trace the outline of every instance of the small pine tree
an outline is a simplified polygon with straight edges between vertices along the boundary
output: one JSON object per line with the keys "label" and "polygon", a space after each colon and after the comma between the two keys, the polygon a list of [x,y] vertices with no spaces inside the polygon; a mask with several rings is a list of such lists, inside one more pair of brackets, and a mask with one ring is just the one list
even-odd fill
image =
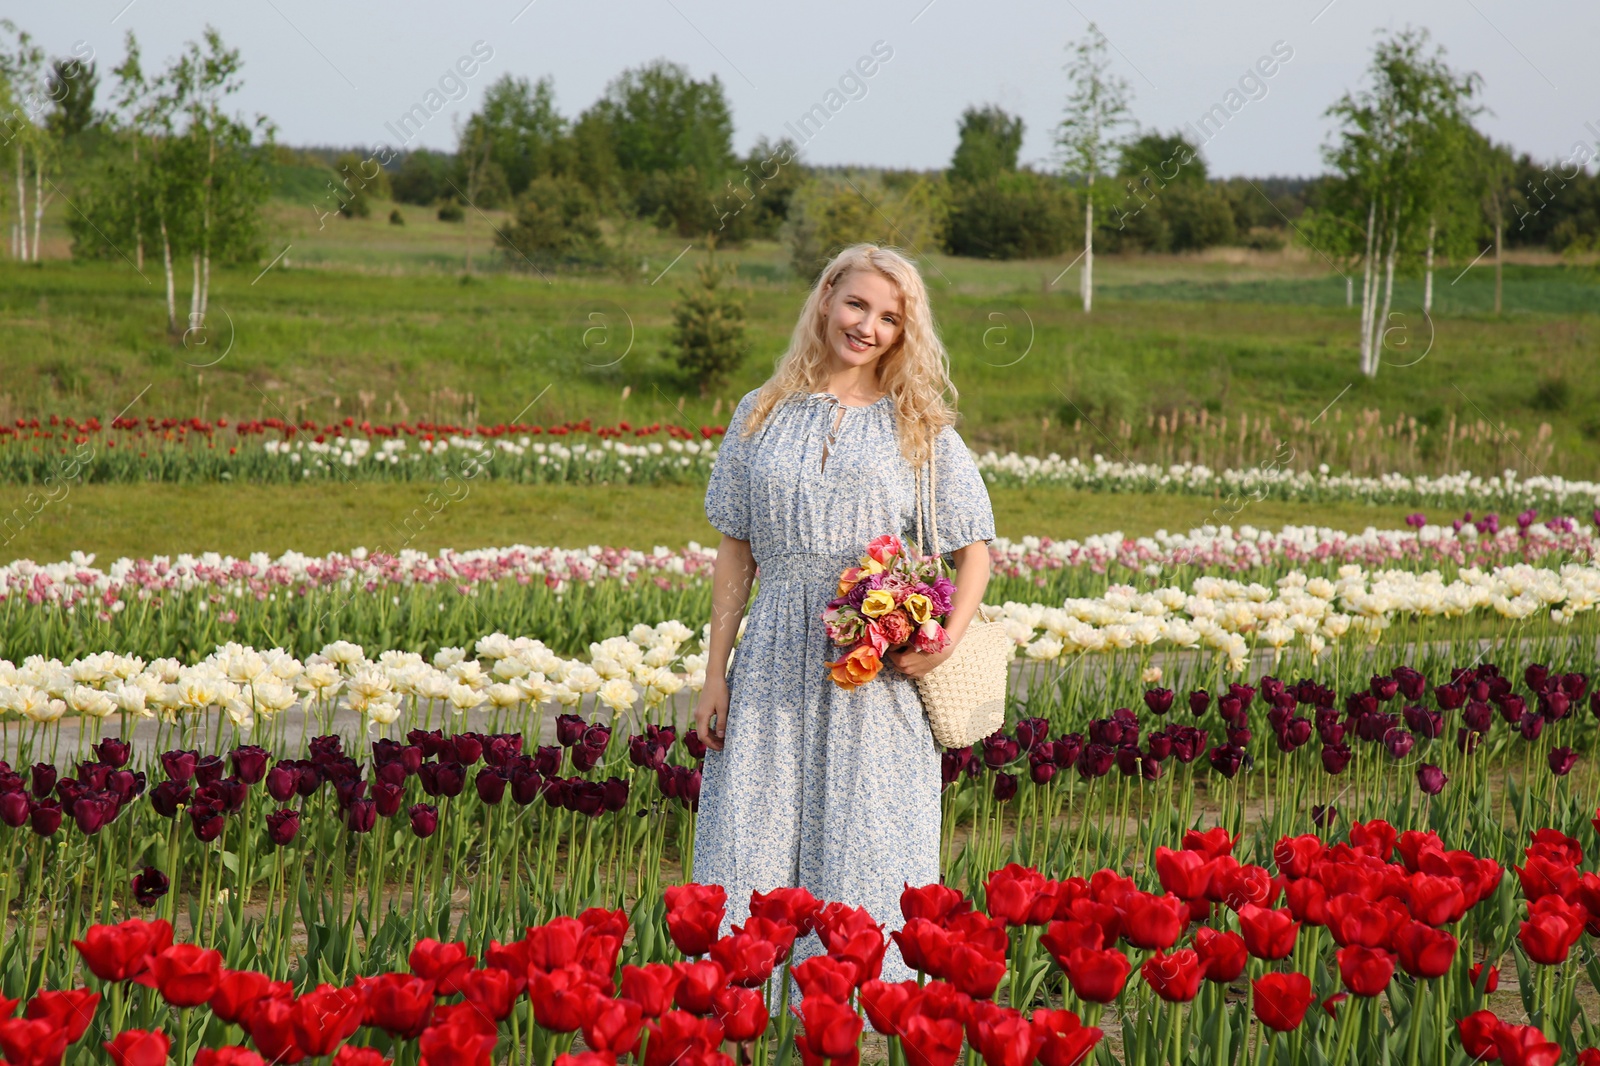
{"label": "small pine tree", "polygon": [[706,258],[698,269],[698,282],[694,287],[679,287],[682,299],[673,306],[674,327],[671,336],[672,354],[679,368],[697,384],[702,397],[721,389],[742,360],[745,346],[744,310],[742,303],[720,285],[733,272],[716,259],[714,237],[708,237]]}

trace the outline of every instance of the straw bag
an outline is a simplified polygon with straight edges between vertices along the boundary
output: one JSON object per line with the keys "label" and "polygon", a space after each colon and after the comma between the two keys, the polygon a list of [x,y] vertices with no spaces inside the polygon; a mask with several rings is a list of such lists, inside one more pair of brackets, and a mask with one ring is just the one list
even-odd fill
{"label": "straw bag", "polygon": [[[944,748],[964,748],[993,734],[1004,726],[1009,665],[1016,649],[1002,622],[995,620],[981,604],[947,660],[925,675],[915,678],[934,738]],[[935,447],[930,449],[928,464],[928,510],[933,552],[941,574],[946,570],[939,548],[935,507],[936,465],[934,457]],[[919,475],[917,498],[917,539],[919,550],[923,550],[923,497]]]}

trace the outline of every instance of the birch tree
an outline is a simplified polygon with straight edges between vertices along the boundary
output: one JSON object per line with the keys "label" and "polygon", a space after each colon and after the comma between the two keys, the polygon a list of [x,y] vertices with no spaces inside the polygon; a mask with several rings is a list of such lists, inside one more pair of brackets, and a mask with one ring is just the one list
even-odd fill
{"label": "birch tree", "polygon": [[1068,46],[1071,57],[1065,67],[1071,87],[1064,117],[1058,129],[1056,141],[1067,170],[1080,176],[1085,184],[1085,221],[1083,261],[1080,282],[1084,312],[1092,310],[1094,213],[1097,177],[1115,167],[1124,132],[1130,135],[1138,130],[1129,108],[1131,90],[1127,81],[1110,69],[1106,38],[1091,21],[1084,39]]}
{"label": "birch tree", "polygon": [[1475,74],[1457,76],[1444,62],[1442,48],[1427,52],[1427,31],[1407,29],[1376,45],[1367,86],[1356,93],[1347,93],[1326,112],[1340,122],[1334,142],[1324,149],[1324,157],[1337,173],[1325,210],[1333,214],[1312,229],[1325,234],[1345,226],[1357,229],[1362,292],[1359,347],[1361,373],[1375,378],[1392,307],[1394,278],[1401,255],[1424,253],[1438,238],[1439,222],[1455,186],[1444,170],[1464,166],[1462,131],[1470,127],[1473,95],[1480,81]]}
{"label": "birch tree", "polygon": [[[13,226],[11,245],[13,256],[20,261],[38,261],[43,209],[54,196],[54,189],[47,198],[43,190],[49,138],[42,121],[45,104],[45,58],[43,50],[27,32],[21,31],[9,20],[0,20],[0,30],[13,39],[8,47],[0,51],[0,80],[5,90],[0,92],[0,103],[5,105],[0,121],[0,146],[11,148],[14,154],[16,221]],[[33,238],[29,240],[29,204],[27,164],[31,158],[33,169]]]}

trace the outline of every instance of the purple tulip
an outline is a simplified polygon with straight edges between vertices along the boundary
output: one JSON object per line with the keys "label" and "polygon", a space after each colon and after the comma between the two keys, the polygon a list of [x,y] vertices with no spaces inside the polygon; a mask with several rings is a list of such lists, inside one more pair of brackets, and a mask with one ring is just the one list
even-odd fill
{"label": "purple tulip", "polygon": [[1211,698],[1209,692],[1202,689],[1193,691],[1188,695],[1188,704],[1192,715],[1197,717],[1203,715],[1209,707]]}
{"label": "purple tulip", "polygon": [[1018,790],[1018,779],[1014,774],[1001,770],[995,772],[993,783],[993,797],[1000,802],[1007,802],[1015,796]]}
{"label": "purple tulip", "polygon": [[1542,664],[1534,663],[1527,666],[1524,671],[1524,681],[1528,688],[1536,693],[1543,691],[1549,676],[1549,669]]}
{"label": "purple tulip", "polygon": [[186,784],[181,785],[171,779],[156,785],[150,792],[150,800],[152,807],[158,815],[169,819],[176,817],[180,806],[188,803],[192,792],[190,786]]}
{"label": "purple tulip", "polygon": [[1331,775],[1337,775],[1344,771],[1352,757],[1352,752],[1348,745],[1341,743],[1329,744],[1325,743],[1321,750],[1320,756],[1324,771]]}
{"label": "purple tulip", "polygon": [[262,780],[266,772],[269,753],[266,749],[255,745],[246,745],[235,749],[229,754],[234,770],[234,776],[245,785],[254,785]]}
{"label": "purple tulip", "polygon": [[54,765],[41,762],[34,764],[30,771],[32,788],[35,798],[44,799],[54,790],[58,781],[58,771]]}
{"label": "purple tulip", "polygon": [[1016,740],[998,732],[983,740],[983,756],[985,765],[992,769],[997,770],[1017,759],[1022,748]]}
{"label": "purple tulip", "polygon": [[1244,752],[1233,744],[1215,746],[1209,751],[1208,756],[1212,768],[1217,772],[1230,779],[1236,775],[1244,759]]}
{"label": "purple tulip", "polygon": [[20,828],[28,822],[32,802],[26,792],[19,791],[10,791],[0,794],[0,822],[10,828]]}
{"label": "purple tulip", "polygon": [[1400,693],[1405,699],[1414,701],[1420,699],[1427,688],[1426,678],[1420,673],[1408,666],[1401,666],[1390,672],[1396,681]]}
{"label": "purple tulip", "polygon": [[221,779],[226,768],[222,758],[216,755],[208,755],[201,758],[195,763],[194,772],[194,777],[198,785],[202,786],[213,783]]}
{"label": "purple tulip", "polygon": [[396,760],[376,767],[374,774],[375,785],[380,782],[386,784],[395,786],[402,789],[408,776],[402,761]]}
{"label": "purple tulip", "polygon": [[292,809],[282,809],[267,815],[268,835],[273,844],[280,847],[286,846],[292,842],[298,834],[300,826],[300,815]]}
{"label": "purple tulip", "polygon": [[121,768],[127,763],[131,754],[130,746],[119,738],[108,738],[103,739],[92,748],[101,762],[113,768]]}
{"label": "purple tulip", "polygon": [[1090,743],[1082,749],[1075,765],[1081,777],[1090,780],[1101,777],[1110,771],[1115,761],[1115,750],[1100,743]]}
{"label": "purple tulip", "polygon": [[1159,715],[1165,715],[1170,709],[1174,700],[1174,693],[1171,689],[1163,688],[1153,688],[1147,690],[1142,697],[1148,709],[1153,713]]}
{"label": "purple tulip", "polygon": [[556,717],[556,738],[561,747],[570,747],[580,741],[588,724],[579,716],[571,714],[563,714]]}
{"label": "purple tulip", "polygon": [[154,866],[147,866],[133,878],[131,887],[136,900],[143,907],[153,907],[160,898],[167,894],[170,886],[168,877]]}
{"label": "purple tulip", "polygon": [[610,777],[601,784],[601,797],[603,809],[610,812],[622,811],[627,805],[630,787],[628,779]]}
{"label": "purple tulip", "polygon": [[1414,746],[1416,737],[1411,733],[1399,728],[1392,728],[1384,734],[1383,743],[1393,759],[1401,759],[1408,755]]}
{"label": "purple tulip", "polygon": [[299,779],[298,770],[286,761],[280,761],[265,774],[266,791],[274,800],[280,803],[286,802],[296,793]]}
{"label": "purple tulip", "polygon": [[352,832],[362,834],[370,832],[375,827],[377,815],[376,807],[373,801],[368,799],[357,799],[350,804],[346,811],[346,819],[348,827]]}
{"label": "purple tulip", "polygon": [[534,757],[534,769],[541,775],[545,777],[553,777],[560,773],[565,749],[559,746],[541,746],[536,749]]}
{"label": "purple tulip", "polygon": [[180,785],[187,784],[193,776],[198,758],[198,751],[180,749],[161,753],[160,760],[163,768],[170,780]]}
{"label": "purple tulip", "polygon": [[1545,724],[1545,718],[1537,713],[1530,711],[1525,713],[1519,724],[1519,730],[1523,738],[1530,741],[1535,740],[1539,737]]}
{"label": "purple tulip", "polygon": [[1052,758],[1037,750],[1029,755],[1029,772],[1030,780],[1036,785],[1047,785],[1055,775],[1058,769]]}
{"label": "purple tulip", "polygon": [[1417,769],[1417,780],[1419,788],[1426,794],[1431,796],[1439,794],[1448,782],[1448,778],[1438,766],[1432,764],[1424,763]]}
{"label": "purple tulip", "polygon": [[341,737],[335,735],[323,735],[312,738],[309,742],[308,747],[311,758],[314,762],[321,763],[338,760],[344,756]]}
{"label": "purple tulip", "polygon": [[451,738],[451,744],[453,748],[455,760],[465,766],[470,766],[474,764],[482,757],[484,750],[484,745],[481,737],[472,733],[458,733]]}
{"label": "purple tulip", "polygon": [[416,747],[422,752],[424,758],[434,758],[443,752],[448,743],[445,739],[441,730],[426,731],[421,729],[412,729],[407,734],[407,740],[409,745]]}
{"label": "purple tulip", "polygon": [[531,760],[513,767],[511,781],[511,790],[514,801],[520,805],[525,806],[537,798],[543,786],[543,777],[532,767]]}
{"label": "purple tulip", "polygon": [[420,838],[427,838],[432,836],[437,829],[439,817],[437,808],[432,804],[420,803],[411,807],[409,811],[410,824],[415,835]]}
{"label": "purple tulip", "polygon": [[63,810],[60,803],[51,799],[41,799],[34,803],[30,809],[30,822],[32,830],[36,835],[48,837],[59,829],[63,816]]}
{"label": "purple tulip", "polygon": [[1319,828],[1325,828],[1338,820],[1338,809],[1334,804],[1322,805],[1313,804],[1312,809],[1312,821]]}
{"label": "purple tulip", "polygon": [[489,805],[497,805],[502,801],[509,781],[508,777],[498,768],[485,765],[475,776],[474,783],[480,800]]}
{"label": "purple tulip", "polygon": [[220,809],[209,805],[197,804],[188,808],[195,836],[199,841],[208,843],[220,836],[224,826],[224,818]]}
{"label": "purple tulip", "polygon": [[386,819],[394,817],[399,811],[404,795],[403,784],[389,781],[379,780],[371,785],[371,797],[378,816]]}
{"label": "purple tulip", "polygon": [[1549,752],[1548,759],[1550,770],[1556,776],[1566,776],[1573,768],[1578,760],[1578,754],[1570,747],[1556,747]]}

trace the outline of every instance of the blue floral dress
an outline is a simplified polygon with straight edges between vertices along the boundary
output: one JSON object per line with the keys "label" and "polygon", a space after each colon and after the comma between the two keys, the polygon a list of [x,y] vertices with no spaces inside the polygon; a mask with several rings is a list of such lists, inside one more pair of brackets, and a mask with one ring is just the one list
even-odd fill
{"label": "blue floral dress", "polygon": [[[855,565],[871,538],[893,531],[915,541],[917,475],[899,450],[892,396],[862,407],[845,407],[830,393],[790,396],[775,408],[755,437],[745,440],[740,431],[758,393],[751,391],[735,407],[710,477],[705,504],[708,519],[721,533],[751,542],[758,586],[729,670],[730,708],[723,752],[707,752],[694,842],[693,879],[723,885],[728,895],[727,927],[747,919],[751,891],[801,885],[818,898],[866,908],[888,932],[902,927],[899,898],[904,887],[936,883],[940,876],[941,761],[914,681],[887,663],[873,682],[849,691],[830,681],[825,662],[838,657],[820,618],[844,568]],[[996,536],[989,495],[972,456],[953,426],[936,439],[938,544],[945,553]],[[898,981],[913,977],[891,941],[884,958],[883,980]],[[812,935],[796,945],[795,962],[821,949]]]}

